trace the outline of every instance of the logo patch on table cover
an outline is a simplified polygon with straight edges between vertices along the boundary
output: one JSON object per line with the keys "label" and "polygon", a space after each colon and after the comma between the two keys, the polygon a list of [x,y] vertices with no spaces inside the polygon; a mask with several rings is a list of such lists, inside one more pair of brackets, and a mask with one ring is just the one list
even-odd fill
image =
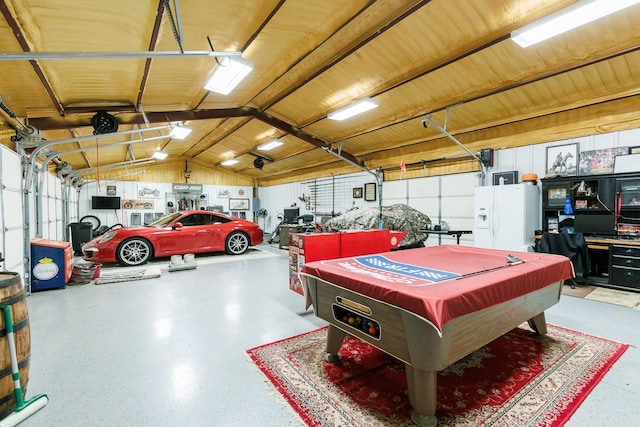
{"label": "logo patch on table cover", "polygon": [[383,256],[377,255],[356,257],[352,259],[342,260],[339,262],[341,266],[352,272],[375,278],[384,281],[398,283],[403,283],[413,286],[439,282],[454,279],[461,276],[460,274],[447,271],[393,261]]}

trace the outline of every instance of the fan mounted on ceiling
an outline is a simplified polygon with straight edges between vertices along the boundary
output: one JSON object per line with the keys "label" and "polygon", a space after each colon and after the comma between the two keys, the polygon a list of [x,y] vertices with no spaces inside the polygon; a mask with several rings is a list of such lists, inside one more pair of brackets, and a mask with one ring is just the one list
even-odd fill
{"label": "fan mounted on ceiling", "polygon": [[94,130],[93,134],[96,135],[108,133],[115,133],[118,129],[118,123],[116,118],[112,115],[106,112],[101,110],[94,115],[91,120],[91,125],[93,126]]}

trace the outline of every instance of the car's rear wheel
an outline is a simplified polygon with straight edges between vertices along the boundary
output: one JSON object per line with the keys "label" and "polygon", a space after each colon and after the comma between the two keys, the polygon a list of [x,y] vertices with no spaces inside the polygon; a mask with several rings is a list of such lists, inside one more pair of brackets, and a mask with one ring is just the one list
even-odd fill
{"label": "car's rear wheel", "polygon": [[123,241],[119,246],[116,253],[116,256],[119,263],[128,266],[135,266],[145,264],[153,255],[153,249],[151,243],[146,239],[138,237],[133,237]]}
{"label": "car's rear wheel", "polygon": [[248,237],[245,233],[238,231],[233,232],[227,237],[225,245],[225,250],[227,254],[238,255],[245,253],[248,250],[250,242]]}

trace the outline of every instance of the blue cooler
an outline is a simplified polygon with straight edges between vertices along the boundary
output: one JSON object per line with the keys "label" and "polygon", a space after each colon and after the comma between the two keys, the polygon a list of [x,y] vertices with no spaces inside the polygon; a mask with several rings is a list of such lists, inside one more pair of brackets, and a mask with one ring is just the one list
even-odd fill
{"label": "blue cooler", "polygon": [[72,262],[73,254],[70,242],[52,240],[40,238],[35,238],[30,240],[31,254],[31,291],[65,288],[70,278],[72,271]]}

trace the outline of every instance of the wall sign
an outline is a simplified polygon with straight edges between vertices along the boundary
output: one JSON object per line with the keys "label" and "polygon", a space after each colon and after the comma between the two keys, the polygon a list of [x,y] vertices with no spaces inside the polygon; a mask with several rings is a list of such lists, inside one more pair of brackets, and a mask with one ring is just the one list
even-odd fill
{"label": "wall sign", "polygon": [[155,206],[155,200],[135,199],[122,199],[122,209],[142,209],[153,210]]}
{"label": "wall sign", "polygon": [[160,195],[160,190],[154,187],[138,186],[138,195],[139,197],[152,198],[158,198]]}
{"label": "wall sign", "polygon": [[201,184],[174,183],[173,183],[172,184],[172,192],[177,193],[188,193],[201,194],[203,191],[203,185]]}

